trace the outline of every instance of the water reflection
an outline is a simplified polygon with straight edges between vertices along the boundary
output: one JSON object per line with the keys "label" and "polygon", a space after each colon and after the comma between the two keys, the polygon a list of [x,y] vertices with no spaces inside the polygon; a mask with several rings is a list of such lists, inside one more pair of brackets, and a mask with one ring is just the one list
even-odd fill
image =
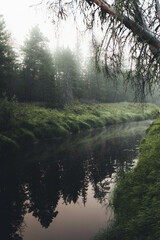
{"label": "water reflection", "polygon": [[[15,159],[11,159],[11,167],[7,167],[7,164],[2,166],[0,172],[0,220],[1,236],[3,236],[3,240],[7,240],[14,239],[18,240],[23,239],[23,230],[25,229],[24,218],[27,212],[32,213],[38,220],[44,228],[48,228],[51,223],[55,219],[58,214],[57,207],[59,200],[62,198],[65,204],[76,203],[80,196],[83,200],[84,206],[87,201],[87,190],[90,183],[94,191],[94,197],[102,204],[109,190],[109,183],[113,173],[117,168],[125,169],[131,166],[136,154],[135,147],[138,143],[137,141],[141,138],[148,122],[144,122],[138,125],[136,123],[131,125],[112,127],[103,130],[95,130],[97,132],[83,133],[79,136],[72,136],[62,143],[62,140],[50,141],[34,146],[30,151],[26,151]],[[137,132],[135,134],[135,128]]]}

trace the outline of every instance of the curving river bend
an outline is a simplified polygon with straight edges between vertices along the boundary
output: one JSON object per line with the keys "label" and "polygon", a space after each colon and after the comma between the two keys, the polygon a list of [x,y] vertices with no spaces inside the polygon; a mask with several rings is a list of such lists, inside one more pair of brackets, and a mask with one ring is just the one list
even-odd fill
{"label": "curving river bend", "polygon": [[125,171],[134,165],[137,157],[137,148],[140,139],[144,136],[145,132],[151,121],[143,121],[111,126],[106,128],[85,132],[75,135],[69,137],[63,141],[62,139],[52,140],[37,144],[30,149],[26,148],[15,159],[9,158],[10,166],[3,164],[0,169],[0,232],[3,240],[17,239],[30,240],[83,240],[88,240],[102,227],[106,226],[108,221],[114,216],[110,209],[106,210],[105,204],[107,203],[111,185],[116,171],[119,170]]}

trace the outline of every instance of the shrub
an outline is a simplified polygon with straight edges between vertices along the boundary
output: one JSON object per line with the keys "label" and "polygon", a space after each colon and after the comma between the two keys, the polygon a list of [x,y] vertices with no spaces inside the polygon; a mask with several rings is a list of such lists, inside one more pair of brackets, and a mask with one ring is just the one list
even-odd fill
{"label": "shrub", "polygon": [[5,154],[11,153],[16,150],[17,150],[19,146],[18,145],[15,141],[10,138],[5,136],[1,134],[0,135],[0,153],[3,155],[7,155]]}
{"label": "shrub", "polygon": [[4,96],[4,98],[0,100],[0,131],[5,131],[9,129],[10,128],[14,128],[17,123],[18,106],[18,104],[16,99],[17,98],[13,97],[10,102],[6,96]]}

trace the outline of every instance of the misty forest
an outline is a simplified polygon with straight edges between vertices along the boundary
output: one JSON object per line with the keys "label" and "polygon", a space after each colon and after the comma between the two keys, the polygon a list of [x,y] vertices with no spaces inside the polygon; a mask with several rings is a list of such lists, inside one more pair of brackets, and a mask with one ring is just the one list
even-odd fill
{"label": "misty forest", "polygon": [[[33,1],[31,8],[36,9],[40,7],[46,11],[53,26],[53,32],[57,31],[60,36],[63,28],[54,27],[63,24],[73,24],[76,31],[76,37],[74,47],[62,45],[56,40],[52,49],[50,45],[50,41],[41,30],[41,24],[32,25],[21,46],[17,46],[2,11],[0,17],[0,231],[2,240],[113,240],[160,240],[160,234],[160,76],[160,4],[159,0],[65,0],[44,0],[37,2]],[[78,26],[86,27],[83,32]],[[84,39],[88,48],[84,48]]]}

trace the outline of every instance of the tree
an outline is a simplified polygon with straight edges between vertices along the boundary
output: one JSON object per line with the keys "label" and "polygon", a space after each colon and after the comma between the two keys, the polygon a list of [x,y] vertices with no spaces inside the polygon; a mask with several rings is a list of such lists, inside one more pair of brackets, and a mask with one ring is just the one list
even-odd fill
{"label": "tree", "polygon": [[46,45],[46,39],[39,30],[38,25],[31,30],[30,35],[28,39],[26,39],[25,45],[23,48],[24,57],[22,75],[23,82],[24,86],[24,90],[25,100],[30,101],[38,101],[49,102],[54,101],[55,96],[54,67],[53,58]]}
{"label": "tree", "polygon": [[57,50],[54,57],[55,57],[56,78],[56,81],[57,87],[59,91],[59,104],[62,105],[67,104],[65,103],[70,103],[76,98],[78,98],[78,93],[79,89],[78,88],[79,70],[77,63],[77,62],[74,55],[71,51],[71,50],[67,48],[68,49],[62,49]]}
{"label": "tree", "polygon": [[5,23],[3,18],[0,14],[0,96],[1,98],[4,92],[10,97],[13,95],[13,90],[14,80],[16,72],[16,57],[12,47],[11,42],[10,34],[7,32]]}
{"label": "tree", "polygon": [[[74,17],[76,16],[75,11],[76,11],[78,20],[79,13],[84,15],[84,20],[89,28],[93,28],[98,21],[101,22],[101,27],[103,28],[104,36],[102,43],[98,46],[99,52],[98,57],[102,54],[105,60],[107,70],[108,64],[114,68],[118,69],[123,66],[123,62],[126,51],[130,58],[130,63],[127,67],[132,71],[132,81],[138,91],[144,96],[144,94],[151,90],[153,84],[159,83],[160,75],[160,34],[159,30],[160,24],[160,5],[159,0],[106,0],[79,0],[73,1],[57,0],[55,1],[49,0],[49,7],[53,9],[54,17],[65,18],[72,10]],[[105,49],[105,51],[100,51]]]}
{"label": "tree", "polygon": [[105,84],[106,80],[106,77],[103,71],[99,71],[96,67],[95,57],[92,53],[92,55],[87,61],[85,69],[84,80],[84,89],[83,94],[84,92],[84,98],[93,101],[102,101],[102,97],[104,101],[104,97],[105,93],[103,92],[102,94],[102,87],[105,91],[106,90],[106,86],[103,88]]}
{"label": "tree", "polygon": [[112,67],[108,68],[108,72],[106,75],[105,67],[99,60],[99,68],[97,69],[96,65],[96,61],[94,56],[92,56],[86,64],[86,66],[84,78],[84,92],[83,90],[84,96],[83,94],[84,99],[91,101],[106,102],[114,102],[129,101],[133,101],[134,97],[134,93],[135,92],[131,91],[131,86],[124,87],[124,77],[125,73],[116,73],[116,71],[112,71]]}

